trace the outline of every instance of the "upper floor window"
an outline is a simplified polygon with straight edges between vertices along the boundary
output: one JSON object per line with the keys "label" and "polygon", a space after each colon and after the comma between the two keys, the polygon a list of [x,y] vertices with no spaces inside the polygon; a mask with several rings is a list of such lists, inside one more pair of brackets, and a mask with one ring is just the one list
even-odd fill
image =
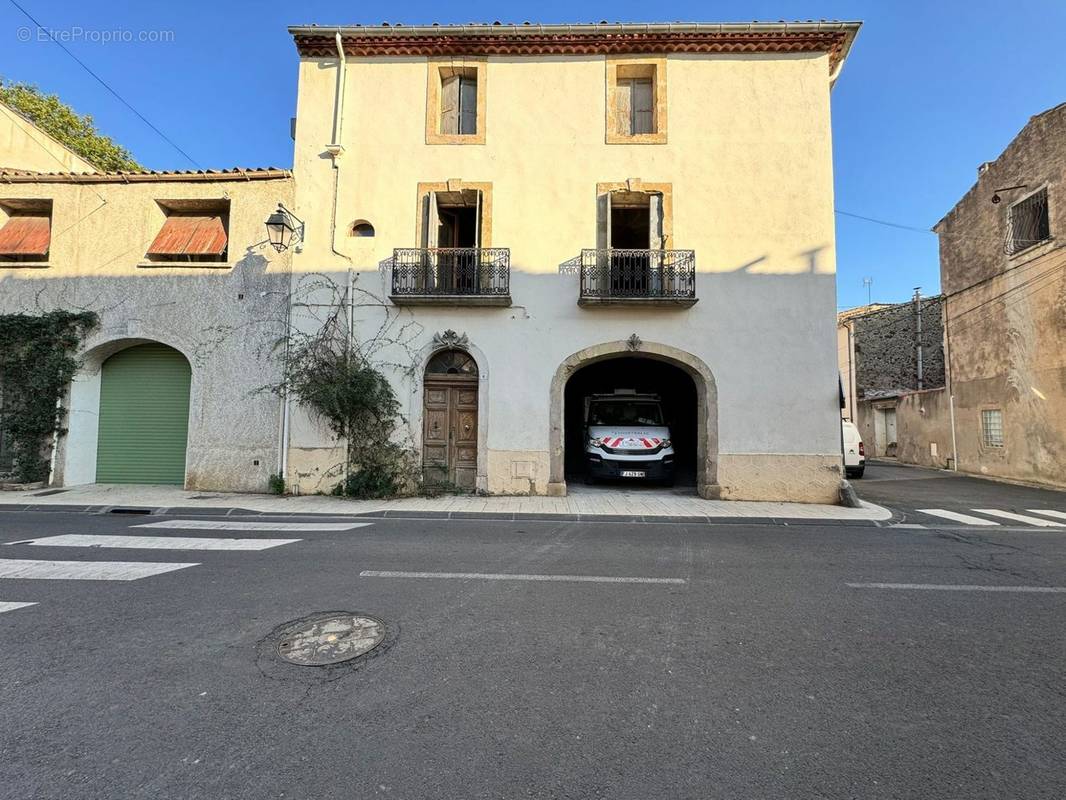
{"label": "upper floor window", "polygon": [[48,261],[50,247],[52,204],[51,200],[6,200],[0,206],[0,262],[41,263]]}
{"label": "upper floor window", "polygon": [[1006,248],[1007,255],[1013,255],[1050,238],[1048,195],[1045,187],[1014,204],[1008,209]]}
{"label": "upper floor window", "polygon": [[485,144],[485,59],[467,59],[453,60],[430,60],[428,80],[426,134],[428,144]]}
{"label": "upper floor window", "polygon": [[146,252],[147,259],[152,262],[205,263],[225,263],[227,259],[229,216],[229,200],[175,200],[157,202],[164,216],[162,226]]}
{"label": "upper floor window", "polygon": [[666,58],[625,57],[607,57],[607,143],[650,144],[661,144],[667,142],[666,111]]}

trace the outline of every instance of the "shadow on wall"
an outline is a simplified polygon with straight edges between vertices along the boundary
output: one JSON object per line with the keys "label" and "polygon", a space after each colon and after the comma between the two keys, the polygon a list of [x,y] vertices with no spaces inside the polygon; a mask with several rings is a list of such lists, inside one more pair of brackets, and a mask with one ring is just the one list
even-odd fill
{"label": "shadow on wall", "polygon": [[[270,474],[277,469],[279,412],[278,399],[259,390],[280,381],[279,365],[270,358],[271,350],[287,331],[289,272],[268,273],[268,260],[250,247],[232,268],[220,269],[180,265],[142,269],[130,276],[62,276],[45,269],[0,268],[0,313],[40,314],[53,309],[94,311],[101,322],[83,344],[81,354],[92,353],[79,375],[98,374],[103,357],[122,348],[122,343],[160,342],[187,354],[193,370],[188,441],[187,482],[188,488],[211,489],[265,490]],[[69,439],[84,441],[79,425],[95,426],[96,406],[72,414],[66,421]],[[57,480],[62,480],[63,463],[57,458]]]}

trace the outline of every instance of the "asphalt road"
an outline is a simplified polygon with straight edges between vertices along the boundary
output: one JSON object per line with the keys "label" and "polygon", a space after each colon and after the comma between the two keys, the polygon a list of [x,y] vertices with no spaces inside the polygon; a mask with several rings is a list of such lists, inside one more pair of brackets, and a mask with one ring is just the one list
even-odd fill
{"label": "asphalt road", "polygon": [[[190,566],[130,581],[0,578],[0,601],[36,603],[0,615],[0,797],[17,798],[694,798],[1057,798],[1066,797],[1065,593],[852,587],[872,583],[990,587],[1066,587],[1066,533],[1052,529],[957,531],[889,527],[382,520],[345,531],[207,530],[129,527],[174,518],[10,512],[0,514],[0,570],[11,574],[10,560],[76,561],[83,573],[114,561]],[[332,668],[285,666],[273,656],[271,632],[284,622],[324,610],[363,611],[388,623],[387,650],[372,658]],[[111,549],[69,539],[54,547],[10,542],[67,535],[300,539],[263,550]],[[366,571],[482,574],[496,577],[366,577]],[[580,582],[564,576],[663,579],[674,582]]]}

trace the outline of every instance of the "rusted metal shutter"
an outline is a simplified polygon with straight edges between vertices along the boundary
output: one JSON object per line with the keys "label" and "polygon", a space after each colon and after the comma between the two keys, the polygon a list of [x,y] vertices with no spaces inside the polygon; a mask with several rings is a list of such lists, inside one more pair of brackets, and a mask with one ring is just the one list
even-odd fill
{"label": "rusted metal shutter", "polygon": [[167,218],[163,226],[148,249],[148,256],[220,256],[226,251],[228,240],[224,221],[221,214],[206,215],[196,214],[171,214]]}
{"label": "rusted metal shutter", "polygon": [[39,215],[13,215],[0,230],[0,256],[39,257],[43,260],[47,256],[50,245],[50,217],[46,214]]}

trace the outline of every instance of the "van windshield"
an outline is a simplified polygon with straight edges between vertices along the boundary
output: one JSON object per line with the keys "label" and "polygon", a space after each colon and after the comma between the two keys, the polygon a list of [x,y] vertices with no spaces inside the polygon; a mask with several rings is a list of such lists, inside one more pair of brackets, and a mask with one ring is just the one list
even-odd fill
{"label": "van windshield", "polygon": [[618,425],[622,426],[641,425],[662,426],[662,413],[658,403],[647,401],[596,401],[589,406],[588,425]]}

